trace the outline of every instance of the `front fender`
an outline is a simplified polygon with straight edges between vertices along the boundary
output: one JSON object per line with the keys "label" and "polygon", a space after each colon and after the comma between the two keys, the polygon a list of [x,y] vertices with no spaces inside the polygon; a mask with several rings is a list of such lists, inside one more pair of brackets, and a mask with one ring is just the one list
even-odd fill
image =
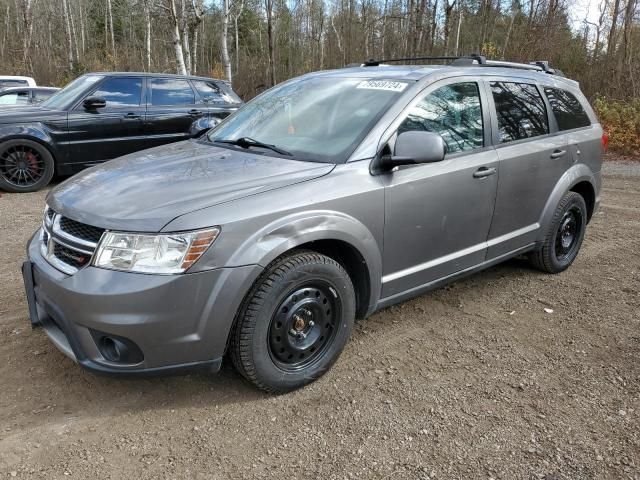
{"label": "front fender", "polygon": [[233,251],[216,251],[217,255],[207,256],[194,265],[194,270],[204,270],[217,267],[229,267],[251,265],[267,266],[278,257],[288,251],[310,242],[331,240],[345,242],[358,251],[364,260],[370,283],[368,304],[369,308],[377,302],[381,287],[382,267],[382,258],[379,246],[370,230],[356,218],[340,212],[328,210],[313,210],[293,213],[276,219],[258,229],[234,247]]}
{"label": "front fender", "polygon": [[10,140],[19,139],[25,139],[34,141],[40,143],[50,151],[55,160],[59,160],[61,153],[57,147],[54,139],[49,132],[43,125],[37,123],[35,124],[19,125],[0,125],[0,143]]}
{"label": "front fender", "polygon": [[576,185],[581,182],[588,181],[593,188],[597,199],[599,192],[599,186],[594,174],[590,168],[584,164],[576,164],[563,174],[556,184],[544,207],[539,223],[541,227],[538,230],[537,242],[542,242],[547,232],[555,211],[562,197]]}

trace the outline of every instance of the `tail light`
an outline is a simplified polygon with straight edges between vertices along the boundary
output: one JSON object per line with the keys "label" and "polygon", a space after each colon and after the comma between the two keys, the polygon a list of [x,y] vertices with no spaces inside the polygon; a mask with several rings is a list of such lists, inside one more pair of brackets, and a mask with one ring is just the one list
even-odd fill
{"label": "tail light", "polygon": [[603,133],[601,138],[602,150],[606,153],[608,148],[609,138],[608,134],[604,133]]}

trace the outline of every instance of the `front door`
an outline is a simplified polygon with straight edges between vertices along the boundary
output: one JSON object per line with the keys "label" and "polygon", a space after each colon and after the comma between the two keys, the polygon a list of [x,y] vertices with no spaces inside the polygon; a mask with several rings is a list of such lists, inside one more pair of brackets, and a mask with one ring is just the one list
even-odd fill
{"label": "front door", "polygon": [[106,100],[106,107],[86,110],[81,100],[68,114],[68,147],[70,163],[86,165],[111,159],[146,148],[143,133],[143,123],[145,112],[143,98],[142,77],[115,76],[106,78],[90,93],[85,97],[99,97]]}
{"label": "front door", "polygon": [[439,133],[447,145],[447,155],[442,162],[403,167],[384,175],[385,193],[384,255],[382,297],[386,298],[430,283],[483,262],[486,254],[486,242],[491,223],[498,180],[498,162],[496,152],[490,145],[488,133],[489,116],[485,107],[485,91],[477,81],[457,79],[433,85],[409,107],[407,116],[401,123],[397,133],[408,130],[424,130]]}

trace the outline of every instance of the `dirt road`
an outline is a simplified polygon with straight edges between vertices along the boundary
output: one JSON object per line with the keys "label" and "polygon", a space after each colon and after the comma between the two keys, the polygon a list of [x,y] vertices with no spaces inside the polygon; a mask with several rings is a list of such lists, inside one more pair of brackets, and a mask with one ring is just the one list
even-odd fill
{"label": "dirt road", "polygon": [[27,238],[39,226],[45,193],[1,196],[0,205],[0,478],[176,478],[451,479],[455,478],[640,479],[640,164],[607,164],[602,208],[589,226],[583,250],[570,270],[554,277],[531,270],[524,261],[515,260],[373,316],[357,325],[351,342],[332,371],[312,386],[278,398],[255,391],[226,365],[218,376],[196,375],[138,380],[106,378],[86,373],[56,350],[41,330],[30,330],[19,270]]}

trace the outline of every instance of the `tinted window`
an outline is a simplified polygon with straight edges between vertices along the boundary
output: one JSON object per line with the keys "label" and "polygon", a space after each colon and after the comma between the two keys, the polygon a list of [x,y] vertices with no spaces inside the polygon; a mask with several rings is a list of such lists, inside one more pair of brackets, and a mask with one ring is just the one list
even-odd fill
{"label": "tinted window", "polygon": [[57,91],[53,90],[36,90],[34,91],[33,92],[34,100],[32,100],[36,103],[39,103],[51,97]]}
{"label": "tinted window", "polygon": [[152,105],[176,105],[195,104],[195,95],[188,81],[177,79],[154,79],[152,82]]}
{"label": "tinted window", "polygon": [[14,92],[8,93],[0,96],[0,105],[23,105],[29,103],[29,96],[28,92]]}
{"label": "tinted window", "polygon": [[534,85],[527,84],[500,82],[492,82],[491,87],[496,108],[500,138],[500,142],[508,142],[538,136],[549,132],[545,104],[537,89]]}
{"label": "tinted window", "polygon": [[193,81],[194,86],[204,100],[209,103],[241,103],[241,100],[236,96],[226,91],[223,87],[218,85],[214,82],[202,81]]}
{"label": "tinted window", "polygon": [[483,123],[479,92],[477,83],[470,82],[444,86],[429,94],[410,110],[409,114],[399,129],[399,133],[410,130],[419,130],[435,132],[442,136],[447,146],[447,152],[451,153],[469,150],[483,146]]}
{"label": "tinted window", "polygon": [[545,87],[544,91],[548,99],[560,130],[566,130],[589,126],[591,123],[589,118],[582,106],[575,96],[569,92],[560,89]]}
{"label": "tinted window", "polygon": [[137,106],[141,104],[142,82],[142,78],[120,77],[112,77],[106,79],[91,96],[101,97],[105,99],[107,103],[107,107],[132,106]]}

